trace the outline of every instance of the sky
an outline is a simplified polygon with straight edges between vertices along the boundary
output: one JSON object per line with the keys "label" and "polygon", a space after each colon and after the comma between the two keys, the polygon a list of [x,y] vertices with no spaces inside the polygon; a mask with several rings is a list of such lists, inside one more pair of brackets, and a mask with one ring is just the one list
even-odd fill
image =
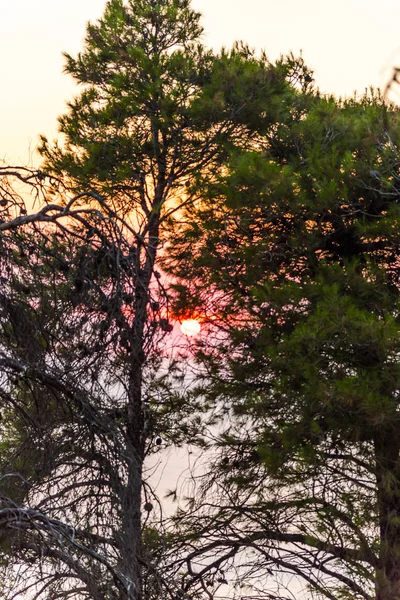
{"label": "sky", "polygon": [[[346,96],[361,93],[370,86],[384,87],[393,67],[400,64],[400,2],[394,0],[340,0],[237,0],[193,0],[193,7],[203,14],[204,44],[217,49],[224,45],[229,47],[235,40],[242,39],[257,49],[265,49],[271,61],[292,51],[296,54],[302,53],[307,63],[314,71],[317,84],[323,92]],[[16,164],[37,163],[34,154],[40,132],[52,139],[57,135],[57,117],[64,112],[66,103],[77,92],[72,79],[62,73],[63,65],[62,50],[75,55],[81,48],[87,22],[101,16],[106,0],[71,0],[67,3],[52,0],[0,0],[0,80],[1,84],[0,115],[0,159]]]}

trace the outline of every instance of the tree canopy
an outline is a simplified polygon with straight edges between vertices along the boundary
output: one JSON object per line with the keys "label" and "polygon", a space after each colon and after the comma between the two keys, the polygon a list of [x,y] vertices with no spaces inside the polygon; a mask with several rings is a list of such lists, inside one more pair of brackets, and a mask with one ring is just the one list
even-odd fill
{"label": "tree canopy", "polygon": [[199,390],[229,419],[218,442],[221,452],[206,486],[211,496],[202,497],[188,521],[198,523],[199,538],[206,535],[211,553],[247,550],[253,554],[246,564],[250,577],[286,572],[301,576],[318,597],[395,599],[399,596],[398,526],[400,482],[398,432],[399,366],[399,124],[397,112],[378,96],[342,101],[310,93],[304,98],[301,116],[293,119],[293,107],[286,104],[286,118],[263,134],[259,147],[232,151],[224,173],[199,181],[204,200],[187,210],[185,237],[171,241],[167,266],[178,275],[176,312],[189,306],[204,318],[207,334],[199,341],[197,357],[204,370],[205,384]]}

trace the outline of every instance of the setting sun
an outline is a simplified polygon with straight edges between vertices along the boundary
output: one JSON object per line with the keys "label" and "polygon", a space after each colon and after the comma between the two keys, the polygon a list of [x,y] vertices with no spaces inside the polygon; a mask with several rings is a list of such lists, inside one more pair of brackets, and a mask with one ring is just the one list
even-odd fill
{"label": "setting sun", "polygon": [[200,324],[197,320],[193,319],[188,319],[181,322],[180,328],[182,333],[188,336],[192,336],[196,335],[200,332],[201,328]]}

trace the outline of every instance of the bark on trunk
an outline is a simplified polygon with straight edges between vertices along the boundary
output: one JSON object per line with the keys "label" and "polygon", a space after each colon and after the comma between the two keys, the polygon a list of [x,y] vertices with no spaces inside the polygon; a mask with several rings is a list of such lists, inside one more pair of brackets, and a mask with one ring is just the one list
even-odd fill
{"label": "bark on trunk", "polygon": [[377,482],[377,496],[380,538],[380,548],[379,557],[380,567],[376,573],[376,600],[400,600],[400,462],[399,455],[400,445],[399,440],[394,437],[392,431],[383,432],[381,437],[375,441],[376,476]]}
{"label": "bark on trunk", "polygon": [[131,358],[129,378],[127,426],[127,434],[130,450],[131,462],[129,466],[127,483],[122,501],[122,529],[121,536],[122,572],[130,585],[126,600],[143,600],[143,578],[141,562],[141,501],[143,474],[146,440],[146,428],[143,401],[143,370],[146,358],[144,353],[145,331],[150,286],[157,252],[159,220],[158,215],[154,215],[154,223],[149,232],[149,245],[145,248],[141,248],[145,252],[144,267],[140,269],[140,249],[137,254],[138,258],[137,267],[137,279],[135,287],[135,313],[131,336]]}
{"label": "bark on trunk", "polygon": [[125,576],[132,584],[127,596],[127,600],[143,600],[143,576],[141,562],[141,546],[142,542],[141,527],[141,498],[146,439],[148,433],[146,429],[142,390],[143,382],[143,370],[146,359],[144,351],[145,335],[149,297],[149,290],[154,270],[159,241],[160,215],[165,198],[166,178],[166,148],[161,149],[159,128],[153,124],[152,131],[155,156],[158,171],[151,211],[149,215],[145,235],[148,244],[139,243],[137,250],[134,313],[134,318],[130,341],[131,349],[131,363],[129,377],[129,394],[128,401],[127,434],[132,458],[128,473],[128,480],[122,505],[123,511],[121,539],[123,556],[122,571]]}

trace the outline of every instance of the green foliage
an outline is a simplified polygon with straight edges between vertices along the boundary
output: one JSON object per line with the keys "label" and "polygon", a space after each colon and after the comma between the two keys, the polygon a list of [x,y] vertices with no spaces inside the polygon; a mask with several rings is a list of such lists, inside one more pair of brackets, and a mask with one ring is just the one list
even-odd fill
{"label": "green foliage", "polygon": [[112,0],[108,3],[103,17],[96,23],[88,26],[84,49],[76,58],[66,55],[66,71],[85,89],[69,106],[69,112],[60,118],[60,130],[65,136],[63,147],[56,145],[52,146],[44,139],[41,151],[46,160],[48,170],[69,176],[77,185],[116,192],[131,186],[131,191],[142,190],[145,178],[152,173],[152,165],[163,157],[164,161],[169,159],[182,167],[188,157],[187,153],[192,146],[193,124],[188,112],[190,97],[196,95],[212,58],[198,42],[202,30],[198,23],[199,17],[184,0],[149,2]]}
{"label": "green foliage", "polygon": [[[210,400],[222,406],[231,423],[226,427],[237,446],[257,449],[264,467],[225,476],[222,457],[220,476],[225,479],[219,499],[221,507],[226,502],[225,491],[237,499],[229,517],[230,527],[236,518],[238,532],[245,522],[262,532],[266,517],[257,525],[253,515],[263,507],[257,497],[277,499],[271,505],[273,523],[260,546],[276,569],[291,552],[285,544],[299,542],[313,555],[322,574],[308,581],[321,596],[331,598],[350,593],[359,599],[376,578],[379,589],[396,590],[398,516],[400,512],[399,399],[400,308],[398,279],[400,218],[399,193],[400,125],[396,111],[378,96],[342,101],[320,95],[311,89],[294,96],[301,111],[294,109],[284,92],[265,104],[265,114],[279,106],[278,124],[258,122],[260,138],[257,145],[231,149],[224,171],[216,176],[199,178],[198,185],[204,198],[187,211],[185,238],[171,241],[166,267],[178,277],[176,311],[184,314],[186,305],[204,317],[206,333],[198,345],[198,360],[209,375],[201,391]],[[344,580],[332,597],[323,564],[313,552],[317,548],[339,564]],[[321,502],[337,516],[332,520],[319,510],[304,511],[304,501]],[[283,503],[290,516],[290,527],[280,518]],[[315,537],[296,538],[296,532],[315,531]],[[267,549],[269,536],[278,541],[276,550]],[[292,572],[309,576],[307,565]],[[250,480],[258,491],[245,495]],[[293,548],[293,565],[299,565],[300,557]],[[389,492],[383,483],[389,475],[392,482]],[[210,486],[214,491],[220,487],[215,476]],[[222,531],[215,528],[215,546]]]}

